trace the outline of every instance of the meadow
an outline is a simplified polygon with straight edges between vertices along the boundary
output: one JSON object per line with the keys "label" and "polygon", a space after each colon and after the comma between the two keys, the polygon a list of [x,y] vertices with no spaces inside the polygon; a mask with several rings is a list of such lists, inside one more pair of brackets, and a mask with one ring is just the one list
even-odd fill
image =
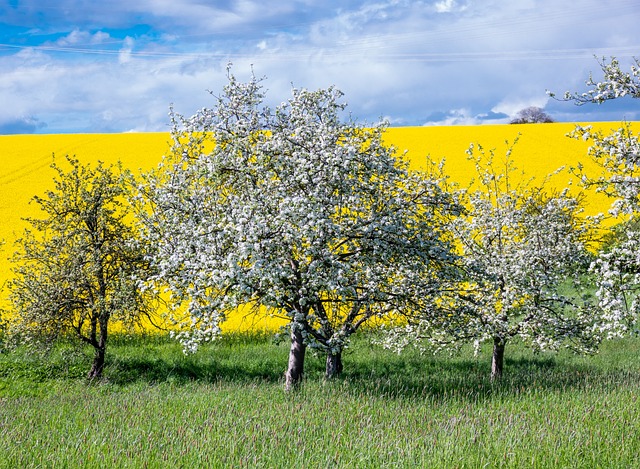
{"label": "meadow", "polygon": [[393,467],[456,468],[632,468],[640,465],[640,369],[637,363],[640,340],[633,338],[606,343],[598,356],[582,357],[567,353],[534,355],[518,346],[511,347],[506,363],[506,375],[500,383],[491,383],[487,374],[489,349],[475,357],[467,349],[454,356],[422,356],[411,350],[399,356],[369,345],[367,337],[358,337],[345,356],[346,374],[332,381],[323,381],[323,357],[307,357],[307,378],[298,392],[284,393],[282,375],[288,351],[287,343],[275,344],[266,336],[235,334],[186,358],[177,344],[161,337],[119,337],[112,342],[104,381],[89,384],[83,379],[90,357],[62,344],[44,362],[24,351],[0,355],[0,468],[61,467],[212,467],[389,468]]}
{"label": "meadow", "polygon": [[[640,467],[640,376],[638,336],[605,343],[596,356],[577,356],[567,352],[534,354],[519,344],[510,342],[502,381],[489,381],[490,349],[483,349],[477,357],[467,347],[453,355],[425,356],[410,348],[400,356],[370,344],[372,331],[357,337],[344,355],[345,373],[336,380],[324,381],[324,356],[308,355],[305,380],[298,391],[283,392],[283,375],[288,353],[288,341],[274,342],[271,332],[279,324],[240,312],[223,326],[223,338],[186,357],[178,343],[160,334],[114,335],[110,343],[104,380],[88,383],[85,377],[92,353],[61,342],[44,357],[24,347],[10,352],[0,349],[0,468],[31,467],[482,467]],[[84,161],[121,162],[132,171],[153,169],[168,149],[169,134],[0,136],[0,236],[5,242],[0,253],[0,280],[10,276],[8,257],[25,224],[22,217],[38,217],[38,207],[28,201],[51,187],[53,153],[60,162],[67,153]],[[446,171],[453,181],[466,186],[474,175],[465,151],[473,143],[495,151],[499,159],[506,150],[505,140],[511,142],[521,134],[512,156],[524,177],[541,179],[561,166],[575,166],[581,161],[592,174],[599,170],[586,156],[588,143],[565,137],[575,127],[569,123],[507,126],[390,128],[385,138],[400,151],[406,150],[413,169],[424,167],[427,155],[436,160],[446,158]],[[602,196],[589,193],[586,202],[589,215],[605,211],[609,202]],[[578,192],[576,177],[564,171],[550,179],[550,187],[562,188],[570,182]],[[606,131],[617,124],[594,124]]]}

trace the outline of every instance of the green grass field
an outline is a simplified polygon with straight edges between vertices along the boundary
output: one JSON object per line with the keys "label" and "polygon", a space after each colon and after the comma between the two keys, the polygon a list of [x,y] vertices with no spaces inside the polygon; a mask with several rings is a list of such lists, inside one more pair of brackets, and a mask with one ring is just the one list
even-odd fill
{"label": "green grass field", "polygon": [[370,345],[366,337],[358,338],[345,355],[345,374],[334,382],[323,381],[324,357],[308,356],[306,380],[299,391],[285,394],[281,381],[288,353],[287,343],[274,344],[269,337],[231,335],[186,358],[177,343],[158,337],[118,337],[111,343],[105,380],[89,384],[84,378],[91,355],[62,344],[45,359],[22,350],[0,355],[0,467],[14,468],[41,467],[358,467],[460,467],[621,468],[640,467],[640,338],[605,343],[597,356],[581,357],[567,353],[534,355],[516,344],[507,348],[506,377],[495,385],[488,380],[489,350],[476,357],[466,350],[455,356],[421,356],[412,350],[399,356]]}

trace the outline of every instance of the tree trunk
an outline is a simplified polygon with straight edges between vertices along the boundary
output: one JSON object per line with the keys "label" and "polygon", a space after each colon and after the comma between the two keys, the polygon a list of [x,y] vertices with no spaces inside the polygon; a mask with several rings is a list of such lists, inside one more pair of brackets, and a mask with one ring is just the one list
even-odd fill
{"label": "tree trunk", "polygon": [[100,319],[99,323],[100,329],[100,333],[99,340],[94,343],[95,354],[91,369],[88,374],[88,379],[92,380],[101,378],[105,363],[107,339],[108,316]]}
{"label": "tree trunk", "polygon": [[343,366],[341,356],[341,351],[336,353],[328,353],[326,361],[326,369],[325,376],[328,380],[338,376],[343,370]]}
{"label": "tree trunk", "polygon": [[291,343],[288,366],[285,376],[285,391],[292,391],[301,381],[303,376],[306,345],[304,344],[301,332],[297,330],[292,330],[291,335]]}
{"label": "tree trunk", "polygon": [[491,380],[493,381],[498,380],[502,377],[503,373],[505,343],[506,342],[503,338],[495,337],[494,342],[492,359],[491,372]]}
{"label": "tree trunk", "polygon": [[106,347],[96,347],[93,361],[92,366],[88,374],[88,379],[92,380],[101,378],[105,363]]}

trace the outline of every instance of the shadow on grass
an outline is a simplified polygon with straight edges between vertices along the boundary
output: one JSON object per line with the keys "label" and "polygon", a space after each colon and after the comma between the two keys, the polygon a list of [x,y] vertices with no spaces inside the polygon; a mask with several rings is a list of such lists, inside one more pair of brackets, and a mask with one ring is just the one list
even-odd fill
{"label": "shadow on grass", "polygon": [[160,359],[130,358],[120,358],[115,362],[109,363],[104,375],[108,381],[115,384],[124,385],[139,382],[146,382],[150,384],[156,384],[167,382],[178,384],[197,381],[204,383],[211,383],[223,381],[244,383],[245,382],[276,382],[282,379],[283,371],[276,371],[271,363],[266,363],[262,366],[243,367],[240,363],[236,365],[217,362],[214,357],[209,361],[187,359],[179,361]]}
{"label": "shadow on grass", "polygon": [[224,337],[215,343],[202,346],[196,353],[185,355],[177,341],[165,338],[158,338],[154,340],[145,340],[139,344],[135,338],[132,342],[120,341],[113,344],[111,357],[107,362],[105,377],[111,383],[123,385],[139,382],[154,384],[168,382],[175,384],[194,382],[211,383],[225,381],[242,383],[247,382],[277,382],[282,379],[284,367],[282,347],[274,346],[271,335],[256,335],[236,334]]}
{"label": "shadow on grass", "polygon": [[[305,387],[311,389],[323,383],[340,392],[347,392],[356,396],[373,395],[391,398],[415,398],[436,400],[455,399],[477,401],[536,392],[570,392],[595,388],[612,389],[630,383],[640,383],[640,370],[628,370],[596,366],[585,363],[573,363],[569,360],[546,356],[517,356],[505,359],[505,375],[499,382],[491,382],[489,375],[489,363],[488,358],[408,356],[379,352],[368,355],[361,351],[345,356],[345,372],[332,382],[324,383],[323,357],[309,356],[307,360]],[[269,345],[257,350],[251,347],[232,349],[211,349],[199,355],[173,360],[144,358],[121,358],[112,364],[108,374],[110,382],[124,385],[135,382],[161,383],[168,382],[177,384],[191,382],[244,384],[249,383],[282,384],[287,357],[285,348]]]}
{"label": "shadow on grass", "polygon": [[[495,384],[489,378],[489,355],[484,353],[476,359],[468,350],[457,356],[423,356],[414,351],[399,355],[372,346],[363,338],[344,354],[344,375],[324,384],[324,357],[308,354],[305,365],[306,377],[304,388],[312,390],[320,384],[355,395],[374,395],[392,398],[449,399],[454,398],[474,401],[524,393],[557,391],[564,392],[594,388],[611,389],[630,383],[640,383],[640,369],[636,366],[619,365],[613,357],[624,356],[624,348],[635,357],[640,340],[624,342],[596,360],[568,355],[534,355],[521,347],[513,347],[511,354],[506,353],[504,378]],[[113,340],[108,351],[105,381],[117,385],[170,383],[176,385],[191,383],[213,383],[282,385],[288,352],[288,344],[274,345],[270,337],[234,336],[204,347],[194,355],[184,355],[179,344],[164,338],[138,338]],[[64,349],[41,362],[27,355],[0,358],[0,378],[44,382],[51,379],[83,380],[91,362],[90,350],[77,353]]]}
{"label": "shadow on grass", "polygon": [[363,363],[358,364],[341,378],[343,388],[356,394],[373,393],[391,398],[414,398],[431,399],[436,401],[454,398],[463,400],[476,401],[491,399],[501,396],[511,396],[540,392],[573,392],[581,390],[604,389],[613,389],[630,384],[637,387],[640,382],[640,370],[598,366],[586,363],[574,362],[570,359],[540,356],[506,358],[503,378],[492,383],[490,376],[490,357],[485,356],[480,359],[449,357],[417,357],[405,358],[401,356],[394,359],[388,357],[379,364],[379,368],[370,369]]}

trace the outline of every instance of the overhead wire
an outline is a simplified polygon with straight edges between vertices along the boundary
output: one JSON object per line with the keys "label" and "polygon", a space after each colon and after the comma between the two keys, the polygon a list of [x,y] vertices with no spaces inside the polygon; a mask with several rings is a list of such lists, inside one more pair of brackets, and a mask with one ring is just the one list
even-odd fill
{"label": "overhead wire", "polygon": [[[636,44],[616,47],[581,47],[525,49],[517,46],[529,35],[543,36],[545,32],[587,21],[598,21],[605,16],[610,19],[638,13],[637,0],[620,0],[616,2],[603,2],[583,12],[572,10],[569,17],[566,7],[546,11],[526,10],[517,15],[505,18],[498,15],[486,20],[469,20],[463,17],[455,23],[429,29],[402,31],[388,31],[334,40],[330,39],[323,43],[311,41],[303,45],[294,43],[265,50],[240,48],[225,50],[176,51],[162,50],[137,50],[133,47],[113,48],[55,44],[32,45],[0,43],[0,50],[32,50],[47,53],[73,54],[81,56],[120,56],[125,53],[128,58],[177,60],[249,58],[283,61],[307,61],[323,58],[333,58],[388,61],[454,62],[488,60],[516,61],[521,60],[552,60],[586,58],[596,55],[614,55],[618,57],[630,57],[640,55],[640,45]],[[213,45],[198,41],[192,47],[204,49]],[[195,35],[183,36],[192,38],[199,36],[206,40],[207,34]],[[451,48],[450,52],[439,52],[445,47]],[[125,47],[124,40],[119,43]]]}

